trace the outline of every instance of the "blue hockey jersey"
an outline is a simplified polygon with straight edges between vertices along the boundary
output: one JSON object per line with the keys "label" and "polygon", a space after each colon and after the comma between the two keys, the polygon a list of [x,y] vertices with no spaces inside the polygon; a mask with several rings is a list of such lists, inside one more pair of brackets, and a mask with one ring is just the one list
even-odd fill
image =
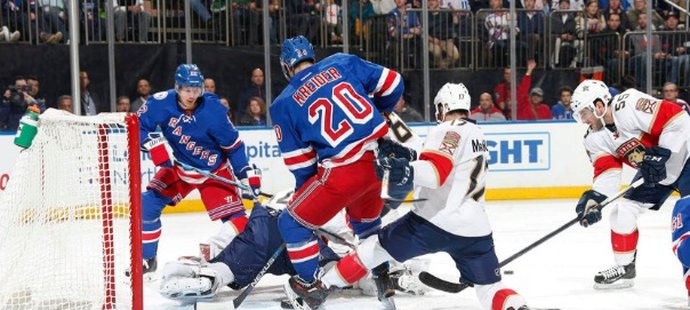
{"label": "blue hockey jersey", "polygon": [[300,187],[308,178],[316,174],[317,163],[327,168],[346,165],[359,159],[365,151],[376,149],[376,139],[385,135],[388,129],[381,112],[390,113],[404,91],[404,84],[400,74],[387,68],[363,60],[357,56],[339,53],[331,56],[299,72],[291,79],[289,84],[275,100],[270,109],[270,114],[273,121],[276,137],[285,163],[296,178],[296,188]]}
{"label": "blue hockey jersey", "polygon": [[170,145],[177,160],[200,169],[213,171],[222,165],[228,157],[238,179],[244,177],[239,174],[245,173],[248,166],[244,143],[240,140],[238,132],[229,119],[225,109],[214,94],[205,93],[199,100],[198,106],[193,111],[185,111],[178,103],[177,92],[173,89],[157,93],[150,97],[138,112],[140,120],[140,137],[142,145],[146,140],[150,132],[155,131],[158,126]]}
{"label": "blue hockey jersey", "polygon": [[686,268],[690,267],[690,248],[686,244],[686,239],[690,234],[690,197],[686,197],[677,201],[672,212],[672,231],[673,251]]}

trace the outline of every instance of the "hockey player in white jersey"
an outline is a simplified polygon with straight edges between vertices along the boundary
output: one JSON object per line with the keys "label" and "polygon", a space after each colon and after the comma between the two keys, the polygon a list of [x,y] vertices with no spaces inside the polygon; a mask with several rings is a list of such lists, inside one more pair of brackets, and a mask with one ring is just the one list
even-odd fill
{"label": "hockey player in white jersey", "polygon": [[633,181],[644,177],[644,185],[630,191],[622,198],[614,203],[610,214],[611,240],[616,265],[595,275],[595,289],[631,287],[636,274],[635,265],[638,238],[637,217],[648,209],[657,210],[674,190],[680,191],[683,196],[690,193],[690,175],[687,164],[690,135],[690,120],[687,114],[675,104],[658,99],[633,89],[628,90],[612,97],[608,88],[602,81],[584,80],[573,93],[573,115],[576,120],[590,126],[584,144],[594,168],[593,189],[584,192],[576,208],[582,226],[586,227],[601,220],[601,212],[597,205],[620,188],[622,165],[626,164],[639,170]]}
{"label": "hockey player in white jersey", "polygon": [[447,83],[441,89],[434,100],[437,120],[441,123],[431,130],[425,142],[423,150],[417,160],[409,161],[405,156],[395,157],[379,153],[376,168],[379,176],[388,168],[390,175],[391,196],[396,192],[406,194],[414,185],[417,196],[428,200],[415,203],[412,211],[384,228],[379,233],[364,240],[356,251],[339,261],[336,267],[325,273],[321,279],[326,288],[301,297],[314,309],[324,302],[327,295],[335,287],[344,287],[350,285],[380,264],[393,260],[403,262],[414,257],[435,252],[446,252],[453,258],[461,274],[461,281],[473,284],[480,302],[485,309],[528,309],[522,297],[502,284],[497,257],[495,253],[491,227],[484,209],[485,179],[488,155],[485,138],[480,128],[468,119],[471,99],[465,85]]}

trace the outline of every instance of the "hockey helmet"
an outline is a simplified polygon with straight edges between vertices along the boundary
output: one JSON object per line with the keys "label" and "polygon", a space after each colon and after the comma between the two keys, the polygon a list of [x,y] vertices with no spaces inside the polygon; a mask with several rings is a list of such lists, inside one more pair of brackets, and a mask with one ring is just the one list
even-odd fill
{"label": "hockey helmet", "polygon": [[315,59],[312,45],[304,36],[300,35],[295,37],[287,39],[283,42],[281,50],[280,59],[281,67],[284,75],[289,82],[290,78],[289,71],[293,70],[296,65],[303,61],[312,60],[310,61],[315,61]]}
{"label": "hockey helmet", "polygon": [[175,75],[175,84],[179,87],[197,87],[203,89],[204,85],[204,77],[199,68],[194,64],[180,64],[176,70]]}
{"label": "hockey helmet", "polygon": [[470,111],[471,99],[469,92],[463,83],[454,84],[456,83],[446,83],[438,92],[434,100],[434,104],[436,109],[436,115],[437,121],[442,122],[448,112],[458,110],[463,110]]}
{"label": "hockey helmet", "polygon": [[[608,109],[608,105],[612,98],[612,96],[608,87],[604,82],[597,80],[590,80],[583,80],[574,91],[572,97],[571,107],[573,111],[573,118],[580,123],[584,123],[582,117],[583,113],[591,112],[596,117],[603,122],[603,117]],[[604,103],[605,111],[600,115],[598,115],[595,110],[595,103],[600,100]]]}

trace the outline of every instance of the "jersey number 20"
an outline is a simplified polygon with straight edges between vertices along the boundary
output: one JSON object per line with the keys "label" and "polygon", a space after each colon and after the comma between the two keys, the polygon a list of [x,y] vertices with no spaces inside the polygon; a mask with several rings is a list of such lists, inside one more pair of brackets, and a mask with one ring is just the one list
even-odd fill
{"label": "jersey number 20", "polygon": [[[315,101],[308,109],[310,123],[314,124],[318,121],[320,121],[321,134],[332,147],[336,146],[354,132],[353,124],[366,124],[373,116],[373,109],[370,103],[366,99],[356,92],[350,83],[345,82],[341,82],[332,89],[332,95],[330,99],[325,98],[321,98]],[[341,110],[347,117],[336,124],[334,118],[334,109]]]}

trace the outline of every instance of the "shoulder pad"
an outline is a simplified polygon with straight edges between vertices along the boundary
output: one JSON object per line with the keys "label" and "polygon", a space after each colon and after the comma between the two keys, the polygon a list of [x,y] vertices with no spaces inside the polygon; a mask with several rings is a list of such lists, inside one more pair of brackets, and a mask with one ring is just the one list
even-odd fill
{"label": "shoulder pad", "polygon": [[153,98],[157,100],[161,100],[165,99],[168,95],[168,92],[166,91],[162,91],[155,93],[153,96]]}

